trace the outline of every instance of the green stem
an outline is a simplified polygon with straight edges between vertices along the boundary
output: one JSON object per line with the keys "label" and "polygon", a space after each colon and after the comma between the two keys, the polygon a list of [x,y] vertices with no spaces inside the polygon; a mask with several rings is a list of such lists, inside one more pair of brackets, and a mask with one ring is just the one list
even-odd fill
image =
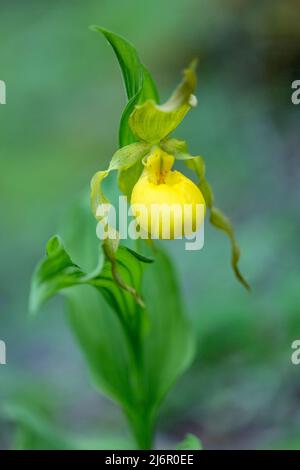
{"label": "green stem", "polygon": [[153,446],[154,425],[153,420],[149,415],[149,413],[136,409],[133,413],[127,414],[127,418],[138,446],[138,449],[143,450],[152,450]]}
{"label": "green stem", "polygon": [[132,359],[131,377],[133,386],[133,406],[130,411],[125,412],[129,425],[136,440],[138,448],[142,450],[150,450],[153,444],[154,424],[154,420],[151,411],[147,405],[147,398],[145,388],[144,374],[143,351],[140,323],[138,321],[135,329],[127,328],[126,335],[128,340],[128,344]]}

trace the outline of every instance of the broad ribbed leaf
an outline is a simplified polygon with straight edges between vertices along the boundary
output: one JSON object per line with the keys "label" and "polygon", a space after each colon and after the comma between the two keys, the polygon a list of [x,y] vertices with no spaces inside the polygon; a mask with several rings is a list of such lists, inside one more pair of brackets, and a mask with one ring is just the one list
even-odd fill
{"label": "broad ribbed leaf", "polygon": [[[79,208],[74,211],[63,232],[67,236],[66,243],[71,255],[67,254],[60,240],[56,236],[47,244],[50,249],[47,256],[38,267],[33,279],[31,298],[31,307],[36,310],[49,297],[62,289],[67,302],[69,321],[75,336],[80,345],[89,367],[94,381],[104,393],[121,404],[127,414],[131,416],[146,412],[154,422],[160,403],[177,378],[185,369],[191,361],[194,350],[194,342],[183,311],[180,296],[180,291],[170,260],[157,246],[154,263],[143,269],[143,264],[154,260],[121,246],[117,253],[118,267],[123,278],[137,289],[142,291],[146,304],[146,312],[141,308],[128,293],[118,287],[112,279],[111,268],[107,263],[100,260],[96,269],[87,275],[72,260],[89,267],[97,254],[93,224],[88,208]],[[135,375],[137,356],[139,361],[139,377]],[[124,327],[124,318],[129,322],[130,328]]]}
{"label": "broad ribbed leaf", "polygon": [[163,399],[176,380],[190,364],[195,350],[194,338],[189,327],[182,304],[180,290],[172,263],[167,254],[156,246],[155,263],[143,273],[143,294],[147,307],[147,312],[149,319],[149,331],[144,341],[145,345],[145,380],[149,404],[156,411]]}

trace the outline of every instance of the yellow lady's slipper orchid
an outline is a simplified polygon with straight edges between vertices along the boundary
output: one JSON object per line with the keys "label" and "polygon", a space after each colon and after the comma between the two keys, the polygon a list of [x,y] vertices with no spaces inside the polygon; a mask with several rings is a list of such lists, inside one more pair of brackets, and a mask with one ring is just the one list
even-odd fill
{"label": "yellow lady's slipper orchid", "polygon": [[[123,39],[102,28],[94,27],[93,29],[104,34],[116,52],[122,69],[128,97],[128,102],[121,118],[119,137],[121,147],[114,155],[107,170],[96,173],[91,183],[91,205],[96,218],[98,206],[108,202],[101,188],[102,180],[113,170],[117,170],[119,174],[118,181],[121,192],[131,199],[132,212],[136,219],[135,228],[140,227],[142,237],[168,239],[187,237],[197,232],[204,219],[206,208],[209,210],[209,222],[228,236],[231,246],[231,263],[236,276],[245,287],[249,288],[238,267],[240,252],[230,220],[218,209],[214,205],[213,192],[205,176],[205,163],[202,157],[190,155],[186,141],[175,139],[172,135],[189,110],[198,104],[194,94],[197,80],[195,71],[196,61],[192,62],[184,72],[183,80],[164,104],[160,104],[155,85],[148,71],[140,62],[132,46],[125,43]],[[180,172],[172,170],[174,159],[183,161],[198,177],[198,187]],[[113,261],[118,248],[118,241],[115,230],[107,230],[114,236],[106,238],[106,254],[110,253]],[[131,53],[124,58],[121,53],[128,47]],[[115,275],[116,282],[123,288],[122,284]],[[144,172],[142,162],[145,164]]]}
{"label": "yellow lady's slipper orchid", "polygon": [[133,189],[131,197],[131,204],[133,215],[137,218],[137,222],[142,232],[148,233],[152,238],[169,239],[180,237],[188,236],[197,231],[203,222],[205,211],[205,203],[203,195],[197,186],[188,178],[178,171],[172,171],[171,169],[174,162],[174,157],[157,147],[147,159],[145,163],[145,169]]}

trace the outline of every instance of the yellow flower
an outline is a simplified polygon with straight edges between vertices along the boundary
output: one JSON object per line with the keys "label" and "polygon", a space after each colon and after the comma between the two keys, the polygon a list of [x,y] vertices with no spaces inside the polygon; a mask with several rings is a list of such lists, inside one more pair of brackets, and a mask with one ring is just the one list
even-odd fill
{"label": "yellow flower", "polygon": [[145,163],[145,169],[133,189],[131,197],[131,203],[133,215],[135,216],[142,232],[148,233],[152,238],[169,239],[190,235],[198,230],[203,221],[205,213],[205,203],[203,195],[197,186],[188,178],[178,171],[171,171],[174,161],[174,157],[157,147],[147,159]]}

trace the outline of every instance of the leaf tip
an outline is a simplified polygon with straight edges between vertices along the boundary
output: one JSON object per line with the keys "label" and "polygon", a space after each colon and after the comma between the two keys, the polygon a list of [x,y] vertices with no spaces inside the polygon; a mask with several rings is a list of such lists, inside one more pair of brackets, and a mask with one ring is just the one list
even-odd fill
{"label": "leaf tip", "polygon": [[57,251],[57,249],[61,247],[62,245],[62,240],[60,236],[56,234],[49,239],[46,245],[46,252],[47,256],[50,256]]}
{"label": "leaf tip", "polygon": [[187,433],[183,441],[178,444],[177,443],[176,450],[201,450],[203,449],[202,444],[199,438],[195,435],[191,433]]}
{"label": "leaf tip", "polygon": [[102,28],[97,25],[90,25],[89,28],[90,31],[95,32],[102,32]]}

